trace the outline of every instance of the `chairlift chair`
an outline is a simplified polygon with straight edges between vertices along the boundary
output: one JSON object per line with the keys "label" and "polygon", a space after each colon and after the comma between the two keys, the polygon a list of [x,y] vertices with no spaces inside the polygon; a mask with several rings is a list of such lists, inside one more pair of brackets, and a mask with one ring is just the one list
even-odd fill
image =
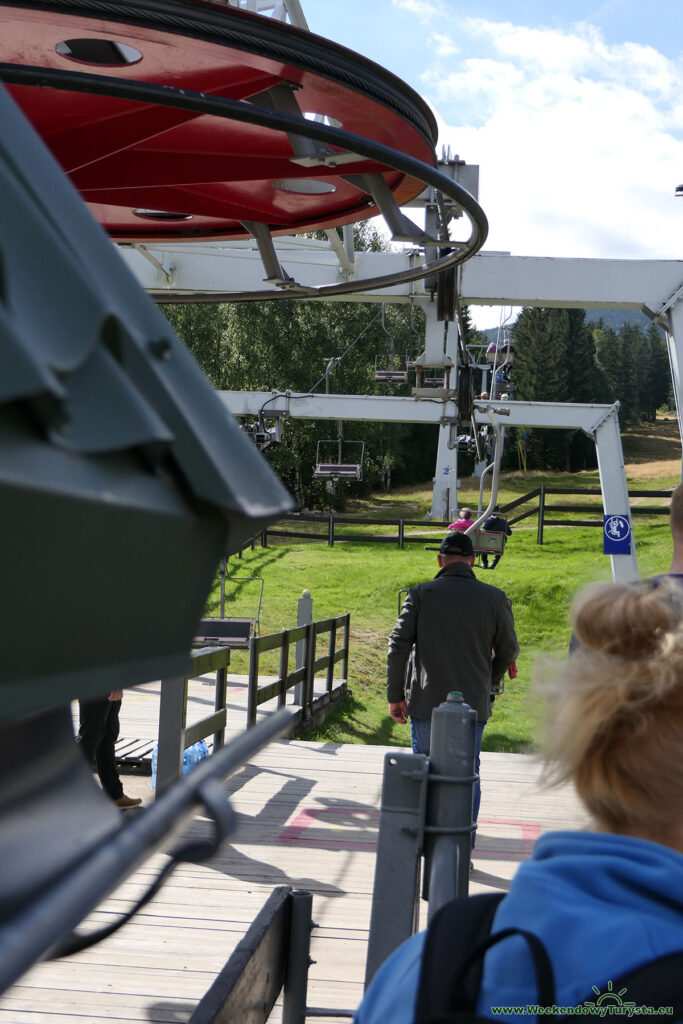
{"label": "chairlift chair", "polygon": [[387,361],[380,360],[379,356],[375,356],[374,373],[374,380],[379,382],[392,383],[405,383],[408,378],[408,360],[406,355],[405,361],[401,358],[390,355]]}
{"label": "chairlift chair", "polygon": [[502,347],[501,353],[502,357],[502,362],[510,366],[513,364],[515,356],[515,350],[513,345],[509,342],[505,341]]}
{"label": "chairlift chair", "polygon": [[403,383],[407,381],[408,374],[407,363],[407,352],[405,359],[395,356],[395,341],[393,336],[386,326],[385,319],[385,305],[383,302],[381,310],[381,323],[382,329],[388,339],[388,354],[385,361],[378,356],[375,357],[375,364],[374,377],[375,381],[394,383]]}
{"label": "chairlift chair", "polygon": [[[337,439],[318,440],[314,477],[326,479],[362,479],[362,470],[365,442],[357,441],[341,441]],[[352,453],[357,458],[351,458]],[[333,453],[334,457],[330,457],[330,453]]]}

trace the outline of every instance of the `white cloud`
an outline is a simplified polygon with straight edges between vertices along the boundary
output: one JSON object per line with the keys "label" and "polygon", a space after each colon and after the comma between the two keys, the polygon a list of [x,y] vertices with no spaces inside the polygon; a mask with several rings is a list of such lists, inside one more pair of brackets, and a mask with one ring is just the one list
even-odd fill
{"label": "white cloud", "polygon": [[459,48],[450,37],[439,33],[435,33],[429,38],[429,43],[433,45],[437,57],[441,58],[445,58],[456,55],[459,51]]}
{"label": "white cloud", "polygon": [[569,33],[466,18],[461,27],[474,41],[488,43],[480,56],[470,57],[449,68],[436,65],[424,77],[432,104],[441,112],[440,139],[469,162],[480,164],[480,200],[492,226],[487,247],[533,255],[551,255],[638,258],[683,258],[683,200],[674,200],[674,186],[683,180],[683,65],[668,60],[652,48],[635,44],[609,45],[595,27],[578,25]]}
{"label": "white cloud", "polygon": [[392,5],[398,9],[416,15],[423,22],[429,22],[432,18],[443,15],[443,8],[440,2],[432,0],[392,0]]}

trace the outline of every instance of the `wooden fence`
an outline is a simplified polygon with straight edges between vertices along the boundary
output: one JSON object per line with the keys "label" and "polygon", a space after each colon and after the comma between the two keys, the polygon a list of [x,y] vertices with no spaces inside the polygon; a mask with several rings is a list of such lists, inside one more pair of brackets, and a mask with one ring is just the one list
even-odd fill
{"label": "wooden fence", "polygon": [[[332,702],[342,699],[347,689],[349,654],[350,614],[316,621],[287,630],[252,638],[249,643],[249,668],[247,702],[247,728],[256,724],[257,707],[277,696],[277,707],[285,704],[287,690],[298,686],[295,696],[300,722],[306,724]],[[227,722],[226,682],[231,650],[227,645],[198,648],[191,652],[192,667],[187,676],[161,680],[157,761],[157,792],[161,793],[181,775],[184,751],[200,740],[212,736],[215,750],[223,746]],[[210,672],[216,673],[214,710],[196,723],[187,726],[188,681]],[[149,774],[153,741],[123,740],[117,747],[117,761],[124,770]],[[261,654],[273,650],[280,650],[279,673],[275,681],[259,684],[259,663]],[[315,676],[326,671],[325,692],[315,697]],[[317,657],[318,637],[328,633],[327,653]],[[341,679],[334,685],[334,668],[341,663]],[[289,671],[290,656],[295,652],[296,666]]]}
{"label": "wooden fence", "polygon": [[[533,506],[516,516],[508,518],[508,524],[511,526],[531,516],[537,515],[537,544],[543,544],[544,526],[560,526],[603,527],[603,506],[574,503],[548,503],[548,496],[602,496],[602,491],[598,488],[571,488],[549,487],[543,485],[501,507],[501,515],[507,515],[516,508],[533,501]],[[669,514],[669,503],[665,506],[631,506],[630,512],[632,517]],[[634,489],[629,492],[629,498],[663,498],[670,502],[672,490],[654,490]],[[576,513],[583,516],[579,519],[561,519],[549,518],[548,513]],[[585,515],[597,515],[598,519],[586,519]]]}
{"label": "wooden fence", "polygon": [[[394,543],[403,549],[407,543],[421,543],[432,538],[421,533],[410,533],[412,528],[427,528],[433,531],[442,532],[447,529],[450,521],[401,519],[375,519],[356,517],[331,513],[298,513],[289,515],[278,521],[278,525],[263,530],[261,536],[262,546],[267,546],[269,538],[292,538],[326,542],[330,547],[339,542]],[[340,527],[355,526],[394,528],[392,532],[372,535],[367,533],[340,531]],[[322,531],[316,532],[279,527],[282,522],[298,524],[318,524],[324,527]]]}
{"label": "wooden fence", "polygon": [[[350,614],[339,617],[313,622],[276,633],[251,638],[250,644],[249,680],[247,714],[247,728],[255,725],[258,706],[277,696],[278,708],[285,704],[287,690],[298,686],[296,702],[301,704],[304,719],[311,718],[318,704],[331,702],[334,688],[334,666],[341,661],[341,682],[338,688],[345,688],[348,677]],[[260,686],[258,682],[260,654],[274,650],[280,650],[279,673],[276,680]],[[326,670],[326,683],[325,694],[316,699],[314,693],[314,682],[316,674]],[[326,654],[316,658],[317,638],[325,633],[329,634]],[[301,655],[296,660],[302,663],[289,671],[289,658],[296,644]],[[337,640],[339,629],[343,632],[342,644],[338,647]]]}
{"label": "wooden fence", "polygon": [[[261,545],[267,547],[269,539],[286,538],[326,542],[331,548],[335,543],[354,542],[396,544],[402,549],[409,543],[424,543],[434,540],[431,534],[445,531],[450,523],[446,520],[383,519],[339,515],[333,513],[294,513],[280,519],[275,526],[264,529],[261,534]],[[554,496],[602,496],[600,488],[572,488],[550,487],[543,485],[500,507],[500,514],[507,517],[510,526],[532,516],[538,515],[537,543],[543,544],[543,530],[545,526],[579,526],[602,527],[603,505],[589,505],[574,503],[549,503],[548,498]],[[669,503],[664,506],[632,506],[631,516],[669,515]],[[629,492],[630,498],[645,497],[670,499],[672,491],[635,489]],[[382,534],[372,534],[364,532],[346,532],[345,527],[366,527],[378,526],[390,531]],[[548,513],[576,513],[583,516],[579,519],[558,519],[549,517]],[[284,524],[317,525],[323,529],[316,530],[291,528]],[[508,517],[512,511],[532,502],[533,506],[512,517]],[[586,515],[597,515],[600,519],[587,519]],[[249,541],[253,548],[255,540]],[[431,532],[425,534],[425,528]]]}

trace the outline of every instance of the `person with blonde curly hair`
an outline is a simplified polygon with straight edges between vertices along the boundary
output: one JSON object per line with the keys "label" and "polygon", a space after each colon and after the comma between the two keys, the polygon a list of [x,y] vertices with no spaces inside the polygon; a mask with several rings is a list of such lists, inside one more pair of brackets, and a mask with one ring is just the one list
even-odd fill
{"label": "person with blonde curly hair", "polygon": [[[542,945],[554,978],[556,1006],[574,1008],[613,988],[612,983],[652,961],[676,992],[676,1020],[683,1019],[683,831],[683,590],[675,580],[664,578],[633,584],[601,584],[588,588],[575,599],[572,618],[579,648],[567,661],[551,670],[547,662],[538,668],[546,698],[546,778],[551,784],[572,782],[593,823],[584,831],[549,831],[536,842],[532,857],[521,865],[506,896],[498,904],[490,930],[491,937],[511,930],[482,955],[481,981],[474,997],[477,1015],[505,1020],[532,1019],[528,1007],[539,1002],[532,945]],[[426,932],[405,942],[378,971],[357,1014],[356,1024],[408,1024],[423,1019],[424,990],[420,985]],[[661,987],[650,993],[649,1006],[663,1006]],[[447,933],[449,946],[456,939],[453,931]],[[494,1014],[491,1007],[510,1008]]]}

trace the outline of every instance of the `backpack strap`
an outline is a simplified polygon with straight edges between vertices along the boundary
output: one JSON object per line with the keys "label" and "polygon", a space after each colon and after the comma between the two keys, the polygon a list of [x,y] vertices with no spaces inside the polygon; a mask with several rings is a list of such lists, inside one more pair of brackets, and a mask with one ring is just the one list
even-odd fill
{"label": "backpack strap", "polygon": [[552,966],[544,945],[535,934],[521,929],[509,928],[490,935],[495,912],[504,894],[498,893],[453,900],[440,910],[428,927],[422,958],[414,1024],[444,1024],[457,1018],[460,1022],[481,1020],[476,1011],[485,954],[490,947],[513,935],[519,935],[527,942],[532,958],[536,977],[538,1005],[551,1007],[555,1004],[555,988]]}
{"label": "backpack strap", "polygon": [[[635,1004],[634,1009],[639,1007],[672,1008],[672,1012],[666,1014],[667,1020],[678,1021],[683,1020],[683,951],[663,956],[645,963],[621,975],[608,983],[608,991],[614,993],[614,998],[607,998],[600,1004],[600,996],[593,991],[582,1001],[607,1006]],[[653,1023],[653,1014],[635,1012],[625,1018],[631,1024],[638,1022]]]}
{"label": "backpack strap", "polygon": [[[495,912],[504,894],[496,893],[456,899],[443,906],[428,925],[423,952],[415,1013],[415,1024],[426,1024],[448,1013],[452,983],[474,948],[478,947],[488,938]],[[468,973],[468,1003],[475,1005],[483,964]]]}

